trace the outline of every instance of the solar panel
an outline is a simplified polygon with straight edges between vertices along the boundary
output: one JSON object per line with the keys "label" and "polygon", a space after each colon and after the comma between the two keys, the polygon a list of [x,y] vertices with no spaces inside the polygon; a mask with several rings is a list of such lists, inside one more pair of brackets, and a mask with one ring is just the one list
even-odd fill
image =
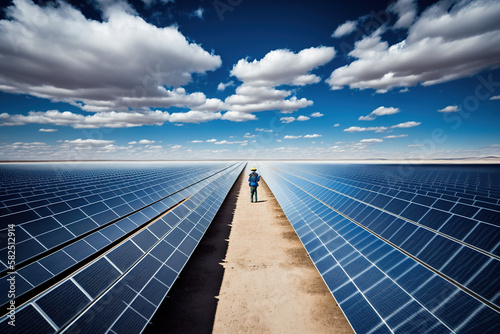
{"label": "solar panel", "polygon": [[[330,290],[356,332],[478,332],[498,332],[500,328],[500,260],[498,256],[500,208],[500,172],[493,167],[475,166],[410,166],[412,171],[405,171],[405,166],[350,166],[304,163],[270,163],[260,166],[261,173],[277,199]],[[490,204],[492,213],[487,216],[477,214]]]}
{"label": "solar panel", "polygon": [[[158,201],[144,201],[145,206],[115,220],[110,224],[74,235],[70,243],[61,247],[44,248],[43,257],[26,257],[26,264],[19,269],[16,278],[16,293],[26,299],[26,303],[17,310],[20,314],[35,309],[52,328],[58,330],[81,325],[77,320],[93,313],[103,299],[120,309],[122,302],[122,294],[117,295],[116,288],[130,290],[134,308],[127,307],[126,312],[142,310],[141,319],[150,318],[187,261],[245,164],[201,164],[195,169],[200,172],[182,181],[171,179],[167,189],[177,189],[175,194],[164,192]],[[88,222],[98,223],[92,218],[98,212],[105,212],[105,199],[111,196],[105,195],[91,207],[80,207]],[[134,191],[123,201],[114,201],[115,205],[129,204],[137,198],[150,197],[145,190],[128,188]],[[98,326],[108,326],[121,315],[121,311],[114,314],[115,319],[109,313]],[[0,322],[0,330],[9,329],[5,315]],[[76,297],[69,303],[60,306],[61,300],[72,295]],[[151,297],[153,289],[161,292],[159,296]],[[39,242],[40,235],[26,240]],[[158,194],[160,187],[148,188]],[[181,168],[189,173],[195,168]],[[55,311],[56,304],[61,309],[59,313]],[[56,231],[49,223],[49,230]],[[144,295],[137,294],[144,289]],[[123,319],[131,320],[132,316]]]}

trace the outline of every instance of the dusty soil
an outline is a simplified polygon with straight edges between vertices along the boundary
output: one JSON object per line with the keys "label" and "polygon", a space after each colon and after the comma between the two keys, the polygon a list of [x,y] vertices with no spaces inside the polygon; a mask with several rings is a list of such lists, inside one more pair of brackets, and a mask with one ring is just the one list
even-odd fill
{"label": "dusty soil", "polygon": [[261,180],[261,185],[258,189],[259,202],[251,204],[247,181],[243,179],[237,200],[229,240],[229,245],[224,262],[225,269],[213,329],[213,333],[352,333],[352,329],[317,271],[276,200],[265,183]]}

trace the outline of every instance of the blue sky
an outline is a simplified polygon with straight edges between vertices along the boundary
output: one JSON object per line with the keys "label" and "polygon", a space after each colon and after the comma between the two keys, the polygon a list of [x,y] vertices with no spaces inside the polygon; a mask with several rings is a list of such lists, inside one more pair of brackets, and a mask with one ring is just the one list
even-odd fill
{"label": "blue sky", "polygon": [[348,4],[333,2],[217,0],[213,1],[122,1],[102,0],[78,2],[16,0],[2,2],[0,32],[0,160],[193,159],[395,159],[416,159],[500,156],[500,20],[500,1],[424,1],[402,0],[387,2],[353,1]]}

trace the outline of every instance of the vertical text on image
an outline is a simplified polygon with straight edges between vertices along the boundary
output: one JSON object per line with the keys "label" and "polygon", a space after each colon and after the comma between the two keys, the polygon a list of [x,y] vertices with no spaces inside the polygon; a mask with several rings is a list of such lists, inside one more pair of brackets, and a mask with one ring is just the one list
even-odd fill
{"label": "vertical text on image", "polygon": [[10,301],[7,308],[9,320],[8,324],[15,327],[15,303],[16,281],[15,271],[16,261],[15,263],[16,257],[15,246],[16,248],[15,239],[15,224],[8,224],[8,244],[7,248],[8,252],[7,260],[8,274],[7,280],[9,284],[8,297]]}

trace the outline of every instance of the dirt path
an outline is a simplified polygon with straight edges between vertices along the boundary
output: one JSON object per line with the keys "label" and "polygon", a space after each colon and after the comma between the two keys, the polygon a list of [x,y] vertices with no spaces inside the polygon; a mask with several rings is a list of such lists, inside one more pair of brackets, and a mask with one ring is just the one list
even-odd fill
{"label": "dirt path", "polygon": [[248,185],[245,177],[240,179],[242,183],[238,196],[230,233],[228,250],[224,262],[224,275],[220,291],[213,330],[216,333],[352,333],[350,326],[314,266],[276,200],[265,183],[261,180],[261,185],[258,190],[259,202],[251,204]]}

